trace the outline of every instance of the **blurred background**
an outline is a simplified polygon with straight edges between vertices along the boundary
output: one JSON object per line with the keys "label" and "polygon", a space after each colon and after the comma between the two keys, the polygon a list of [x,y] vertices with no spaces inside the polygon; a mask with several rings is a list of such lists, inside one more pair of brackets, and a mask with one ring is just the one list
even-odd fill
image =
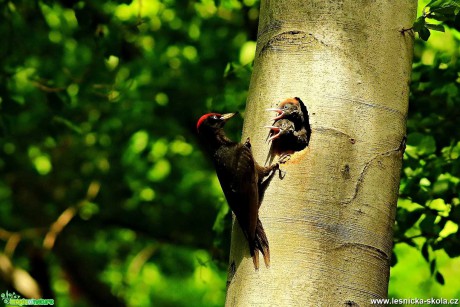
{"label": "blurred background", "polygon": [[[38,283],[43,298],[54,298],[57,306],[223,306],[225,295],[231,217],[211,164],[203,154],[196,138],[195,125],[197,118],[208,111],[226,112],[239,111],[243,114],[255,50],[259,7],[259,0],[204,0],[198,1],[160,0],[108,1],[97,3],[77,0],[51,1],[0,0],[0,233],[0,293],[14,291],[23,297],[36,294]],[[416,39],[408,125],[408,146],[405,154],[395,230],[395,243],[389,295],[398,298],[460,298],[460,237],[457,230],[460,219],[460,132],[459,57],[460,26],[451,22],[444,33],[433,32],[427,43]],[[242,117],[229,123],[228,131],[233,139],[240,139]]]}

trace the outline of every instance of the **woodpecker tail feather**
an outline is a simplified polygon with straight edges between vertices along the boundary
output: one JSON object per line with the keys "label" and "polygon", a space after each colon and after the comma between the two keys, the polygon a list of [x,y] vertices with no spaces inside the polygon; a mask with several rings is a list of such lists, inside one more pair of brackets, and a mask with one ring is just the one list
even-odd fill
{"label": "woodpecker tail feather", "polygon": [[252,241],[248,239],[249,245],[249,249],[251,257],[252,257],[255,270],[258,270],[259,268],[259,254],[257,246],[257,241],[255,237]]}
{"label": "woodpecker tail feather", "polygon": [[276,153],[274,149],[273,145],[272,143],[269,151],[269,152],[265,161],[264,165],[271,165],[273,161],[275,156],[276,156]]}
{"label": "woodpecker tail feather", "polygon": [[[265,265],[268,268],[270,265],[270,256],[269,243],[260,219],[259,218],[257,223],[256,230],[256,237],[255,239],[256,241],[254,254],[258,255],[259,250],[262,254],[264,259]],[[258,259],[257,262],[258,264]]]}
{"label": "woodpecker tail feather", "polygon": [[254,249],[254,252],[252,256],[254,266],[255,270],[258,270],[259,268],[259,254],[257,250],[258,249]]}

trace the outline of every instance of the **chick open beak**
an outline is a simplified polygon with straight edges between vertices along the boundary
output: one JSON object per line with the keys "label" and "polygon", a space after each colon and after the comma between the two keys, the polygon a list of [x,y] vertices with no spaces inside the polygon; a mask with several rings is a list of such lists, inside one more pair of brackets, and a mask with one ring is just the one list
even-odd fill
{"label": "chick open beak", "polygon": [[278,113],[278,116],[274,118],[273,119],[273,120],[277,120],[282,118],[284,115],[284,111],[282,109],[276,108],[268,108],[270,109],[266,109],[266,111],[273,111]]}
{"label": "chick open beak", "polygon": [[265,128],[267,128],[271,129],[271,132],[272,130],[274,134],[266,140],[270,143],[273,140],[279,137],[281,132],[281,129],[279,127],[273,126],[265,126]]}

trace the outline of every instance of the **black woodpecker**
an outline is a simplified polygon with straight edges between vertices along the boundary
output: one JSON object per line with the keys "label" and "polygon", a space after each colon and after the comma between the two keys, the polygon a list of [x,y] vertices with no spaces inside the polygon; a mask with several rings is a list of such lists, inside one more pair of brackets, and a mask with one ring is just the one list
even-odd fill
{"label": "black woodpecker", "polygon": [[226,122],[237,113],[220,114],[216,113],[210,113],[202,116],[197,123],[197,128],[198,134],[205,146],[213,161],[219,181],[228,203],[236,218],[248,242],[250,254],[252,256],[255,269],[259,269],[259,251],[262,253],[266,267],[270,266],[270,258],[269,243],[258,215],[259,208],[265,191],[274,175],[279,168],[279,162],[267,167],[259,165],[254,159],[249,138],[243,143],[238,143],[231,140],[226,136],[223,128]]}

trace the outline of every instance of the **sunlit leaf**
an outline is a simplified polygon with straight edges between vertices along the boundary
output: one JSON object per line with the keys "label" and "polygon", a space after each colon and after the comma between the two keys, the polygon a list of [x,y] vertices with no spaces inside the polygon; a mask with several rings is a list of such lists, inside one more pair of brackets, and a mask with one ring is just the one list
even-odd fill
{"label": "sunlit leaf", "polygon": [[437,213],[443,216],[448,216],[448,214],[450,210],[449,206],[445,203],[443,199],[439,198],[438,198],[429,202],[428,207],[439,212]]}
{"label": "sunlit leaf", "polygon": [[160,159],[162,160],[157,161],[152,168],[148,171],[147,176],[150,180],[155,182],[164,180],[170,173],[171,169],[171,165],[168,160],[164,159]]}
{"label": "sunlit leaf", "polygon": [[251,63],[254,59],[256,47],[256,42],[251,41],[247,41],[241,48],[240,53],[240,58],[239,56],[240,62],[243,66],[244,65]]}
{"label": "sunlit leaf", "polygon": [[414,132],[416,133],[410,133],[407,138],[408,138],[407,144],[416,148],[415,151],[417,155],[427,155],[433,153],[436,149],[436,143],[434,138],[430,135],[425,135],[420,133]]}

